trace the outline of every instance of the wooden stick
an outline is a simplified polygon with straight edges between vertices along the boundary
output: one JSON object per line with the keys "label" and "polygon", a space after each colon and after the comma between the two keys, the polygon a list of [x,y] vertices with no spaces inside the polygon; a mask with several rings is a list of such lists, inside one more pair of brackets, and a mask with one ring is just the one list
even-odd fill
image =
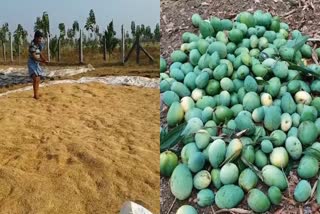
{"label": "wooden stick", "polygon": [[152,62],[154,62],[154,60],[152,56],[141,46],[140,47],[141,49]]}
{"label": "wooden stick", "polygon": [[320,40],[320,38],[309,38],[308,41],[315,42],[319,42]]}
{"label": "wooden stick", "polygon": [[212,205],[210,206],[211,208],[211,210],[213,214],[215,214],[215,212]]}
{"label": "wooden stick", "polygon": [[296,12],[297,9],[294,9],[288,12],[281,16],[284,17],[285,17],[290,15],[295,12]]}
{"label": "wooden stick", "polygon": [[167,210],[167,214],[171,214],[170,213],[176,201],[176,198],[175,198],[168,211]]}

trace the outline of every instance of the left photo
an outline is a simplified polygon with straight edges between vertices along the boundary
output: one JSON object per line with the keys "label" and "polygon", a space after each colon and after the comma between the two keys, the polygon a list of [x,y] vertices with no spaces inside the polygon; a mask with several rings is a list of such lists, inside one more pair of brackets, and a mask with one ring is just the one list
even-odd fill
{"label": "left photo", "polygon": [[139,210],[145,213],[159,213],[160,209],[159,130],[160,123],[159,102],[159,77],[160,33],[159,24],[160,4],[159,0],[142,0],[134,2],[128,0],[112,1],[96,1],[80,0],[39,2],[35,0],[24,2],[13,0],[3,5],[0,20],[0,128],[1,132],[0,139],[0,213],[11,213],[15,214],[30,213],[70,214],[135,213]]}

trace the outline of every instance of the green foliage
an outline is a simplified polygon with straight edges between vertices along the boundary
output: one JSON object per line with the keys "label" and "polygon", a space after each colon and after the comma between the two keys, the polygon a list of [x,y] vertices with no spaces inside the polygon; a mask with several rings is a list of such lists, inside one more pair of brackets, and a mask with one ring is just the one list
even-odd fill
{"label": "green foliage", "polygon": [[160,28],[159,24],[156,24],[156,27],[154,31],[154,37],[155,41],[160,42]]}
{"label": "green foliage", "polygon": [[0,40],[3,44],[8,41],[9,37],[9,27],[8,23],[4,23],[0,29]]}
{"label": "green foliage", "polygon": [[37,31],[38,30],[43,32],[45,37],[47,37],[50,33],[50,22],[48,13],[46,11],[44,12],[43,13],[42,17],[37,17],[36,20],[34,28],[34,31]]}
{"label": "green foliage", "polygon": [[95,14],[92,8],[89,13],[89,17],[87,19],[86,23],[84,27],[87,31],[95,32],[96,28],[95,29],[96,25],[96,21]]}

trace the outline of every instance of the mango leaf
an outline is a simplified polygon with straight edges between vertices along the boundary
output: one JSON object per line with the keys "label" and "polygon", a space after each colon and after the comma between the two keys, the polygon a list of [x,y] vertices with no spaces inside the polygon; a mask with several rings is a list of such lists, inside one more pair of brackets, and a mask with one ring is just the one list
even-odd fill
{"label": "mango leaf", "polygon": [[163,128],[161,126],[160,133],[160,141],[161,143],[164,137],[165,137],[168,132],[168,131],[167,127]]}
{"label": "mango leaf", "polygon": [[239,157],[237,156],[241,153],[241,149],[240,151],[237,151],[231,155],[231,156],[223,161],[224,162],[220,164],[220,167],[224,166],[223,165],[232,161],[237,157]]}
{"label": "mango leaf", "polygon": [[255,145],[260,137],[261,137],[262,131],[263,130],[259,129],[257,134],[254,136],[253,143]]}
{"label": "mango leaf", "polygon": [[295,52],[301,49],[302,46],[306,43],[309,38],[308,36],[300,36],[296,38],[293,42],[289,42],[287,43],[287,47],[292,48],[294,48]]}
{"label": "mango leaf", "polygon": [[276,138],[268,136],[262,136],[264,137],[259,137],[256,142],[260,142],[264,140],[271,140],[269,141],[273,142],[277,139]]}
{"label": "mango leaf", "polygon": [[262,86],[269,85],[269,82],[260,77],[256,77],[256,81],[258,85],[264,85]]}
{"label": "mango leaf", "polygon": [[306,149],[303,153],[303,154],[311,156],[315,158],[319,161],[320,161],[320,151],[314,148],[309,147],[309,148]]}
{"label": "mango leaf", "polygon": [[248,161],[247,160],[243,155],[241,158],[241,159],[243,163],[247,166],[253,171],[255,172],[257,176],[262,180],[260,181],[264,181],[262,174],[262,172],[253,164]]}
{"label": "mango leaf", "polygon": [[164,135],[160,141],[160,152],[162,152],[171,148],[181,141],[183,137],[181,134],[184,129],[186,125],[186,123],[183,123],[181,124],[169,131]]}
{"label": "mango leaf", "polygon": [[292,70],[296,70],[305,75],[312,75],[318,77],[316,78],[320,78],[320,74],[311,69],[307,67],[302,65],[298,65],[290,62],[287,63],[289,63],[289,67],[288,68]]}
{"label": "mango leaf", "polygon": [[285,175],[287,175],[288,176],[290,172],[290,170],[291,172],[294,166],[294,162],[293,161],[289,161],[289,162],[287,166],[284,171]]}

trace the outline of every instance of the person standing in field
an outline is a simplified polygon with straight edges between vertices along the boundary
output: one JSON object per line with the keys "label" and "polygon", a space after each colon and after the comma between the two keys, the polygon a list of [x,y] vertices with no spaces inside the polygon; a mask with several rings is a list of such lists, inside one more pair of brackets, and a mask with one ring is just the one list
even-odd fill
{"label": "person standing in field", "polygon": [[36,31],[34,35],[34,38],[29,47],[29,51],[28,68],[29,74],[33,81],[33,85],[34,97],[35,99],[39,99],[39,92],[40,78],[45,75],[44,74],[42,68],[40,67],[40,63],[44,63],[46,64],[48,63],[47,59],[43,56],[41,52],[43,49],[42,38],[43,40],[43,35],[40,31]]}

